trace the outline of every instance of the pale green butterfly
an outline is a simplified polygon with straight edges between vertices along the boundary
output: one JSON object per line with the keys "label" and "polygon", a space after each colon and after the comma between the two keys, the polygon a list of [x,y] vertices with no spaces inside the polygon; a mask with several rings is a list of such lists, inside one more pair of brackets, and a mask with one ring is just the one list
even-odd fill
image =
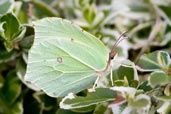
{"label": "pale green butterfly", "polygon": [[110,68],[110,63],[116,53],[114,52],[115,47],[122,39],[118,41],[113,47],[110,53],[108,51],[101,41],[94,36],[81,29],[77,26],[66,20],[62,20],[61,18],[45,18],[35,22],[34,26],[35,32],[35,36],[34,43],[31,49],[30,49],[27,68],[25,79],[27,81],[29,81],[37,86],[50,96],[55,97],[59,97],[64,96],[71,92],[76,93],[81,91],[93,84],[99,75],[107,72]]}

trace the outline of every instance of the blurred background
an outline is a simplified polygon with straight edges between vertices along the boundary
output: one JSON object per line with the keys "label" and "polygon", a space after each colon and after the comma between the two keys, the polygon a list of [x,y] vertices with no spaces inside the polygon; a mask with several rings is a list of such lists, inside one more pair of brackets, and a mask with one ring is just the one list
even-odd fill
{"label": "blurred background", "polygon": [[[58,17],[70,20],[77,24],[85,30],[99,38],[108,48],[110,50],[113,45],[122,32],[127,31],[126,36],[130,38],[120,43],[116,50],[119,54],[118,60],[128,59],[136,63],[142,54],[152,52],[158,50],[162,50],[168,52],[171,56],[171,0],[0,0],[0,114],[71,114],[79,114],[79,112],[67,111],[59,108],[59,101],[62,100],[49,97],[42,92],[40,92],[38,88],[33,85],[28,83],[23,80],[25,74],[27,62],[28,52],[34,40],[34,31],[32,22],[45,17]],[[103,114],[104,111],[99,112],[93,109],[84,114]],[[104,110],[108,110],[105,107]]]}

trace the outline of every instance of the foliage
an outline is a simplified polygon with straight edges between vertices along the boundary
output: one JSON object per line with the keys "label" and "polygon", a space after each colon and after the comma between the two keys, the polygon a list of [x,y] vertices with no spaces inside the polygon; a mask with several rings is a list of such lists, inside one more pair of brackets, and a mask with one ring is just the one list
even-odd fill
{"label": "foliage", "polygon": [[[167,114],[171,113],[171,27],[171,2],[168,0],[95,0],[7,0],[1,0],[0,3],[0,113],[5,114],[81,114],[102,114],[106,113],[125,114],[155,114],[159,113],[163,114]],[[59,76],[58,72],[47,72],[53,69],[50,67],[44,67],[45,64],[51,66],[55,65],[59,61],[55,54],[59,51],[59,47],[65,48],[72,55],[77,56],[77,60],[84,60],[88,66],[73,60],[67,62],[70,68],[77,69],[79,73],[70,73],[60,80],[56,80],[57,84],[53,83],[54,77]],[[106,62],[109,57],[108,53],[123,31],[128,31],[125,36],[130,38],[125,40],[116,47],[115,51],[118,53],[111,62],[112,70],[105,73],[100,73],[101,75],[96,84],[95,89],[91,89],[96,79],[96,75],[95,71],[104,69]],[[84,47],[78,43],[74,45],[63,40],[56,40],[59,36],[71,38],[69,40],[74,42],[74,37],[82,43],[86,43]],[[60,28],[58,28],[59,21],[55,21],[51,23],[51,19],[60,19],[59,18],[68,19],[67,23],[61,22]],[[27,77],[37,75],[39,76],[31,79],[31,83],[25,80],[26,69],[27,71]],[[76,84],[71,83],[85,76],[92,76],[87,80],[83,79]],[[57,88],[63,92],[61,95],[51,94]],[[64,71],[73,70],[64,65],[59,67]],[[83,55],[76,54],[79,52],[85,53]],[[89,72],[79,72],[84,69]],[[47,84],[48,79],[53,81]],[[80,27],[73,30],[76,25]],[[72,85],[65,88],[68,83]],[[49,59],[54,56],[54,60]],[[34,64],[35,60],[39,62]],[[56,17],[54,18],[46,18],[48,17]],[[89,49],[85,47],[90,46]]]}

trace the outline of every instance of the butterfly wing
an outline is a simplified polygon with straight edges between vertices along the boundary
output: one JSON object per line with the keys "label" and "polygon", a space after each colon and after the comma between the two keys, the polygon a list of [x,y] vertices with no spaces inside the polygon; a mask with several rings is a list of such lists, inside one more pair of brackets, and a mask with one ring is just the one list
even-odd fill
{"label": "butterfly wing", "polygon": [[94,82],[96,78],[96,73],[94,72],[105,69],[108,58],[108,52],[104,45],[96,38],[92,35],[82,30],[77,26],[66,20],[63,20],[59,18],[46,18],[35,22],[35,38],[34,43],[29,53],[27,69],[25,80],[29,81],[33,83],[45,91],[49,95],[53,97],[57,97],[64,96],[71,92],[76,93],[86,88]]}

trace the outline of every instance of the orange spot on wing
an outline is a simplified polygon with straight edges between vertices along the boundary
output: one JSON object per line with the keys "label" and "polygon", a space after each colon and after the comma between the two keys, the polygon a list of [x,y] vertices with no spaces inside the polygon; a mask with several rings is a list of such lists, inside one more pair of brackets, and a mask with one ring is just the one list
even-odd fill
{"label": "orange spot on wing", "polygon": [[63,62],[62,57],[57,57],[57,61],[58,63],[62,63]]}

